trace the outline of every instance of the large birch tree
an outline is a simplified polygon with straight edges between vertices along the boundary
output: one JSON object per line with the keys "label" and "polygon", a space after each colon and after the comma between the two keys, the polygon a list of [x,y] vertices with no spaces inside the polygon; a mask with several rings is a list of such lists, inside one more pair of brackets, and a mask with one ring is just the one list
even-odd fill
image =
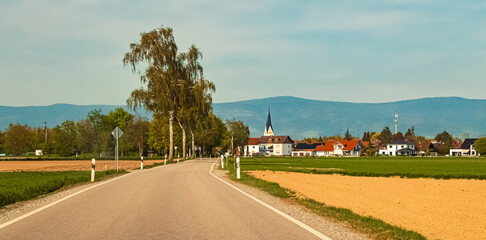
{"label": "large birch tree", "polygon": [[[127,105],[131,108],[135,110],[140,107],[145,107],[146,110],[153,112],[154,119],[164,119],[168,117],[170,142],[169,151],[169,160],[173,160],[174,155],[173,150],[174,149],[173,128],[174,118],[178,121],[183,133],[183,156],[186,156],[185,138],[186,130],[184,130],[192,125],[195,118],[210,111],[212,102],[211,95],[215,89],[214,84],[203,77],[203,69],[199,62],[202,55],[196,47],[192,46],[187,53],[179,53],[173,34],[173,29],[162,27],[143,34],[142,32],[140,42],[130,44],[130,51],[126,53],[123,61],[126,66],[130,66],[132,71],[140,74],[141,88],[133,90],[127,101]],[[140,67],[145,67],[145,72],[140,72]]]}

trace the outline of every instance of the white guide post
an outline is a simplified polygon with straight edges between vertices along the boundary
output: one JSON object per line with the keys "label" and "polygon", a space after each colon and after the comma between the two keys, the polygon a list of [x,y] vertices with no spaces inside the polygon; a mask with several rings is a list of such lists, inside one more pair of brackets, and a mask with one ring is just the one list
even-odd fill
{"label": "white guide post", "polygon": [[224,157],[225,156],[221,155],[221,168],[224,169]]}
{"label": "white guide post", "polygon": [[166,153],[164,161],[164,165],[166,165],[167,158],[167,154]]}
{"label": "white guide post", "polygon": [[237,179],[240,179],[240,159],[238,156],[236,159],[237,176]]}
{"label": "white guide post", "polygon": [[92,162],[91,177],[91,182],[94,182],[95,176],[95,160],[93,157]]}
{"label": "white guide post", "polygon": [[141,170],[143,170],[143,156],[141,156]]}

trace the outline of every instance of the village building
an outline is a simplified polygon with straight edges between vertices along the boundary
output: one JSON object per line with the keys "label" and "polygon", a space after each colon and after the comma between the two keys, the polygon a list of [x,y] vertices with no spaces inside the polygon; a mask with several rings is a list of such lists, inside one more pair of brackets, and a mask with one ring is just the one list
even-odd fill
{"label": "village building", "polygon": [[380,149],[379,153],[382,155],[397,156],[408,156],[415,155],[415,145],[412,143],[406,140],[397,140],[387,144],[385,149]]}
{"label": "village building", "polygon": [[361,156],[361,150],[365,147],[361,140],[355,139],[351,140],[331,140],[327,141],[325,145],[318,146],[315,148],[315,152],[316,156],[327,156],[325,157],[334,156],[353,156],[357,157]]}
{"label": "village building", "polygon": [[450,151],[450,156],[479,156],[474,148],[474,144],[477,139],[476,138],[474,139],[468,138],[470,139],[465,139],[463,143],[460,148],[451,148]]}
{"label": "village building", "polygon": [[258,140],[259,146],[259,155],[266,156],[290,156],[291,154],[292,149],[293,141],[289,136],[263,136]]}
{"label": "village building", "polygon": [[294,157],[298,157],[315,156],[316,154],[316,150],[315,152],[316,147],[322,145],[322,143],[297,143],[292,151],[292,156]]}
{"label": "village building", "polygon": [[[266,124],[264,134],[261,138],[249,138],[248,143],[244,148],[245,156],[253,156],[257,155],[264,156],[290,156],[292,151],[293,141],[289,136],[275,136],[273,127],[271,123],[271,119],[270,110],[269,110]],[[255,147],[258,146],[258,149]]]}
{"label": "village building", "polygon": [[255,156],[259,155],[259,144],[258,142],[260,138],[250,138],[248,139],[248,143],[244,148],[244,155],[247,156]]}

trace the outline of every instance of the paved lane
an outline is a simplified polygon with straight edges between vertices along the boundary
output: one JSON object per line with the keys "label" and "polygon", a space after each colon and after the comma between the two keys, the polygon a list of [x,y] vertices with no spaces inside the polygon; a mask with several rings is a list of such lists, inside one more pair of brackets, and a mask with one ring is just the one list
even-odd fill
{"label": "paved lane", "polygon": [[202,163],[186,162],[135,172],[122,178],[89,190],[6,227],[0,230],[0,239],[162,239],[317,239],[314,235],[286,219],[245,196],[208,174],[212,163]]}

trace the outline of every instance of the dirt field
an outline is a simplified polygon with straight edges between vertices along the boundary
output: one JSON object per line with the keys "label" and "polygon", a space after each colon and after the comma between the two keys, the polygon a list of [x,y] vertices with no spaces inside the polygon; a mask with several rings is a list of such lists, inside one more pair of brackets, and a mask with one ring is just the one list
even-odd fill
{"label": "dirt field", "polygon": [[410,179],[374,177],[357,177],[334,175],[319,175],[285,172],[255,171],[250,173],[256,177],[269,181],[279,183],[282,187],[290,189],[303,195],[331,206],[346,208],[363,216],[372,216],[388,223],[421,233],[429,239],[486,239],[486,180],[462,180]]}
{"label": "dirt field", "polygon": [[[6,172],[7,171],[11,172],[12,171],[67,171],[71,170],[80,171],[87,171],[91,169],[91,160],[76,160],[74,161],[0,161],[0,171]],[[96,163],[96,171],[102,171],[112,169],[116,169],[115,160],[97,160]],[[125,161],[119,160],[119,169],[123,169],[127,170],[129,169],[140,168],[140,161]],[[144,166],[152,165],[158,162],[164,162],[164,160],[144,160]]]}

